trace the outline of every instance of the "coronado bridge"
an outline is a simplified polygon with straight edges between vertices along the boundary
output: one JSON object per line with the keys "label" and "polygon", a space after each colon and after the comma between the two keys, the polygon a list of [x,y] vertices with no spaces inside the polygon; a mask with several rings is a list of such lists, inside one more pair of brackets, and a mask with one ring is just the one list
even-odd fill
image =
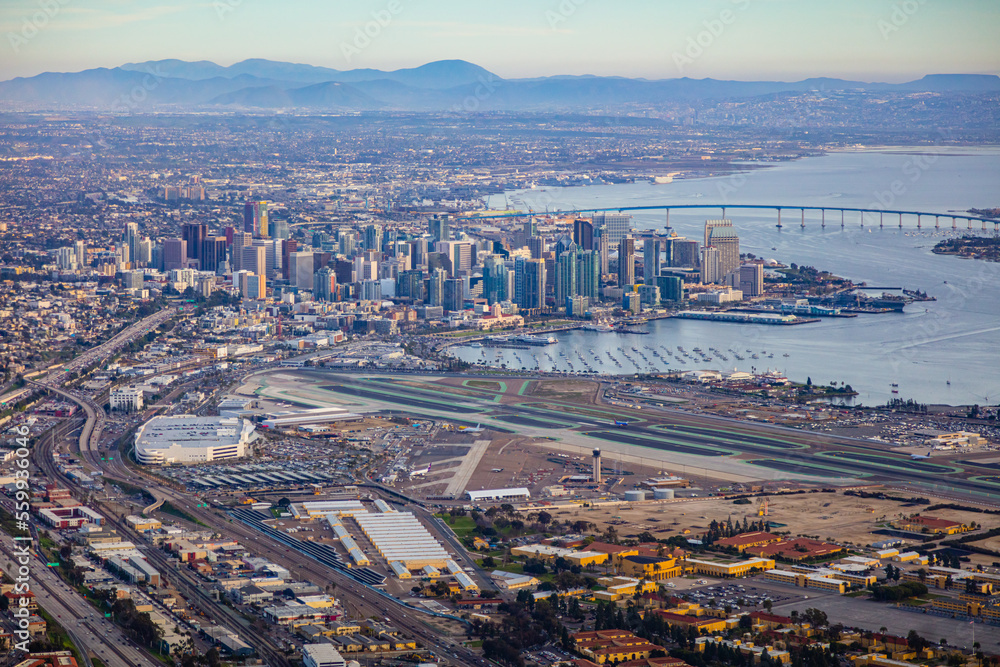
{"label": "coronado bridge", "polygon": [[[833,214],[832,224],[839,223],[842,228],[851,223],[875,227],[897,226],[903,228],[905,219],[919,229],[923,228],[925,219],[929,222],[933,217],[933,227],[940,230],[942,220],[951,222],[950,229],[959,229],[959,221],[964,221],[966,229],[972,230],[974,223],[981,223],[981,230],[988,230],[987,224],[992,224],[994,231],[1000,231],[1000,220],[965,214],[868,208],[816,206],[741,204],[664,204],[658,205],[601,207],[564,210],[547,210],[543,212],[534,210],[461,216],[455,219],[468,221],[491,219],[518,218],[536,216],[580,216],[601,212],[664,211],[666,218],[666,226],[670,227],[669,218],[670,210],[720,210],[722,219],[726,217],[727,210],[770,210],[776,212],[776,227],[784,227],[782,212],[800,213],[793,223],[806,228],[806,212],[819,212],[818,220],[812,219],[825,229],[827,223],[827,213]],[[848,213],[852,214],[850,222],[847,218]]]}

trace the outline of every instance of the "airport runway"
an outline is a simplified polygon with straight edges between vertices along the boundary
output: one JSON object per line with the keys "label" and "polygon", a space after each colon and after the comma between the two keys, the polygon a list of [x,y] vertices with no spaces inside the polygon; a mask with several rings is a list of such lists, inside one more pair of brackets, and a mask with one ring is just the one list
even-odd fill
{"label": "airport runway", "polygon": [[[644,408],[626,428],[615,428],[614,419],[595,416],[603,410],[601,405],[580,406],[551,399],[507,394],[506,398],[523,400],[500,405],[488,394],[462,396],[386,382],[381,378],[350,375],[336,371],[283,369],[283,373],[300,376],[343,396],[363,401],[368,408],[446,419],[452,414],[463,423],[474,421],[538,437],[569,441],[581,447],[605,447],[613,443],[643,459],[672,461],[707,471],[717,470],[760,479],[800,479],[804,476],[816,481],[853,480],[899,484],[917,484],[929,490],[964,495],[972,494],[983,500],[1000,500],[1000,478],[990,480],[999,471],[942,457],[931,460],[911,460],[908,455],[896,453],[877,443],[708,415],[694,414],[671,408]],[[411,382],[443,377],[441,373],[430,376],[408,375],[398,377]],[[558,411],[558,407],[587,408],[589,415]],[[518,376],[492,378],[514,386]],[[608,406],[615,413],[626,411],[619,406]],[[668,455],[668,459],[658,458],[657,453]],[[564,423],[575,424],[570,431]]]}

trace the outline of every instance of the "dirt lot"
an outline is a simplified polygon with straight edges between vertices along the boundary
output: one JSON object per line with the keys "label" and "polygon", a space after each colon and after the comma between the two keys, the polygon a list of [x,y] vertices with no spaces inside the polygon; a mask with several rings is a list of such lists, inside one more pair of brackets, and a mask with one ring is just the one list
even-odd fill
{"label": "dirt lot", "polygon": [[539,381],[530,388],[530,396],[537,398],[545,398],[582,404],[590,404],[594,402],[599,386],[597,382],[570,380],[557,380],[553,381]]}
{"label": "dirt lot", "polygon": [[[776,496],[769,498],[768,521],[785,525],[773,529],[839,542],[865,545],[888,537],[872,533],[882,523],[904,514],[919,513],[922,506],[907,507],[896,501],[858,498],[837,493],[809,493],[800,495]],[[757,512],[757,498],[752,505],[735,505],[732,500],[716,499],[675,500],[648,502],[628,505],[564,508],[551,509],[553,516],[561,521],[585,520],[596,525],[599,532],[613,525],[620,536],[625,537],[647,530],[659,539],[684,534],[685,529],[697,534],[707,528],[712,520],[724,521],[731,517],[735,521],[759,519]],[[964,522],[982,523],[987,529],[1000,526],[1000,516],[946,509],[933,512],[932,516]],[[1000,538],[996,538],[998,543],[992,548],[1000,548]]]}

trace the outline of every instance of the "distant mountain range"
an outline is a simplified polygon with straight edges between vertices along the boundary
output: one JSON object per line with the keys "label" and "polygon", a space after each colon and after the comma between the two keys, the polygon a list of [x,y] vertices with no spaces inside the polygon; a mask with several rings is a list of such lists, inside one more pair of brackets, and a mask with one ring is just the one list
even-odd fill
{"label": "distant mountain range", "polygon": [[79,107],[118,112],[159,108],[298,109],[338,112],[382,110],[399,111],[571,110],[575,109],[616,108],[682,102],[693,103],[812,91],[828,92],[858,90],[892,93],[984,94],[1000,92],[1000,77],[994,75],[940,74],[901,84],[873,83],[826,78],[815,78],[791,83],[767,81],[752,82],[681,78],[656,80],[594,76],[556,76],[528,79],[504,79],[475,64],[460,60],[437,61],[414,68],[386,71],[371,69],[338,70],[310,65],[251,59],[226,67],[207,61],[162,60],[127,64],[111,69],[101,68],[72,73],[48,73],[0,82],[0,101],[6,108],[41,109]]}

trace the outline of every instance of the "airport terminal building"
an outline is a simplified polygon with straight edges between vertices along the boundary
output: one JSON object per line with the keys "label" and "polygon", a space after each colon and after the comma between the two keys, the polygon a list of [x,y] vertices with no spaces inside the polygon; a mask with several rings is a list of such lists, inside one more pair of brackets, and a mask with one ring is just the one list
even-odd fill
{"label": "airport terminal building", "polygon": [[247,453],[247,447],[253,436],[255,428],[251,422],[237,417],[201,417],[189,415],[154,417],[141,427],[135,437],[135,452],[138,463],[153,465],[182,464],[195,464],[244,457]]}

